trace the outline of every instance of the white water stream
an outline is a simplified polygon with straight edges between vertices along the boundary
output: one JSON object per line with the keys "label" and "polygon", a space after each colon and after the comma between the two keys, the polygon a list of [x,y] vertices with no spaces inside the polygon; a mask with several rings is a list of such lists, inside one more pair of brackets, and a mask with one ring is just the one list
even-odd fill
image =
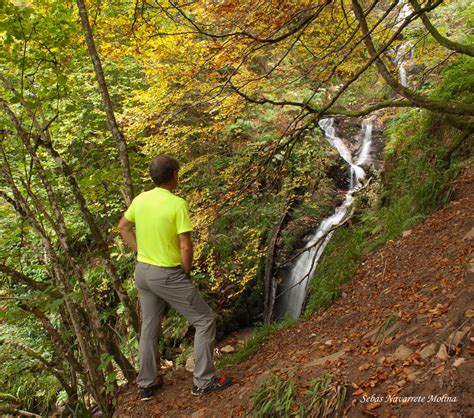
{"label": "white water stream", "polygon": [[[396,53],[394,60],[398,68],[399,74],[400,84],[405,87],[408,87],[407,73],[406,69],[407,55],[409,55],[410,62],[413,62],[413,51],[412,46],[410,42],[404,42],[397,48]],[[398,26],[410,15],[412,11],[406,2],[402,0],[401,3],[401,8],[399,12],[399,21]]]}
{"label": "white water stream", "polygon": [[341,156],[349,165],[349,180],[350,186],[345,196],[344,202],[335,210],[334,214],[323,220],[317,229],[309,238],[307,243],[302,252],[294,261],[292,268],[279,286],[275,304],[276,319],[283,319],[287,316],[295,318],[300,316],[306,296],[306,288],[316,269],[319,260],[337,225],[343,222],[353,201],[353,194],[361,185],[361,181],[366,175],[361,165],[370,163],[370,154],[372,146],[372,125],[369,119],[363,122],[361,128],[361,142],[358,153],[354,158],[345,144],[336,134],[333,118],[319,120],[319,125],[325,133],[326,140],[338,151]]}

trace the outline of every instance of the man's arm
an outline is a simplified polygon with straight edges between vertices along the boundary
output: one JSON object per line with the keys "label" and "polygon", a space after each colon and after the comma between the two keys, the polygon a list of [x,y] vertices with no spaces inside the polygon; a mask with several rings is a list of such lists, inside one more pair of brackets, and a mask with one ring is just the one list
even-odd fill
{"label": "man's arm", "polygon": [[192,269],[193,255],[193,246],[191,238],[191,232],[186,232],[184,233],[178,234],[179,238],[180,250],[182,261],[182,265],[185,273],[189,275]]}
{"label": "man's arm", "polygon": [[118,225],[118,229],[122,237],[127,245],[135,252],[137,252],[137,243],[135,234],[134,229],[134,223],[129,221],[124,217],[122,217]]}

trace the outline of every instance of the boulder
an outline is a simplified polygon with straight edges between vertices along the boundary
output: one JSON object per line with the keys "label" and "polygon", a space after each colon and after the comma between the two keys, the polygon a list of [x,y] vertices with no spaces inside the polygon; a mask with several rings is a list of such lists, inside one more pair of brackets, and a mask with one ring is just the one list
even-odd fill
{"label": "boulder", "polygon": [[439,359],[443,361],[447,360],[449,357],[446,345],[445,344],[441,344],[441,345],[436,356]]}
{"label": "boulder", "polygon": [[403,360],[407,358],[412,354],[412,350],[409,348],[403,345],[400,345],[396,350],[391,357],[394,359],[401,360]]}
{"label": "boulder", "polygon": [[420,357],[423,359],[424,359],[428,358],[432,356],[436,353],[436,344],[432,343],[432,344],[425,346],[419,353]]}
{"label": "boulder", "polygon": [[193,372],[195,365],[194,359],[191,357],[186,360],[185,369],[190,372]]}
{"label": "boulder", "polygon": [[234,347],[230,345],[227,345],[221,348],[220,347],[220,351],[224,354],[230,354],[235,352],[235,348]]}

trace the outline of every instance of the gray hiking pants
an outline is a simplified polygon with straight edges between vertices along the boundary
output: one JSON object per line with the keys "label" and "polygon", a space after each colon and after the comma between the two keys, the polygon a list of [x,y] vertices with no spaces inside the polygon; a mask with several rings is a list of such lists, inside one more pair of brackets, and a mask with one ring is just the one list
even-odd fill
{"label": "gray hiking pants", "polygon": [[161,320],[167,302],[187,319],[196,329],[194,341],[194,356],[195,362],[193,384],[201,388],[206,387],[211,381],[215,374],[213,362],[213,350],[216,328],[214,314],[190,280],[186,276],[181,267],[159,267],[144,263],[138,262],[135,269],[135,280],[141,305],[142,319],[141,334],[139,344],[139,351],[140,369],[137,379],[138,386],[144,388],[150,387],[156,384],[159,373],[159,364],[158,341],[161,331]]}

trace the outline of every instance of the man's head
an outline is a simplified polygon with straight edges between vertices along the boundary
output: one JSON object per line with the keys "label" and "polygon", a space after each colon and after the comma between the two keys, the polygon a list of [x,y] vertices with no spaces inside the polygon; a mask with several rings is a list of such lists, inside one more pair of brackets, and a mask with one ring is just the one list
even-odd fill
{"label": "man's head", "polygon": [[156,157],[150,164],[149,169],[149,173],[153,181],[156,186],[161,187],[165,185],[174,188],[177,186],[177,174],[179,170],[179,164],[177,160],[168,155],[163,154]]}

